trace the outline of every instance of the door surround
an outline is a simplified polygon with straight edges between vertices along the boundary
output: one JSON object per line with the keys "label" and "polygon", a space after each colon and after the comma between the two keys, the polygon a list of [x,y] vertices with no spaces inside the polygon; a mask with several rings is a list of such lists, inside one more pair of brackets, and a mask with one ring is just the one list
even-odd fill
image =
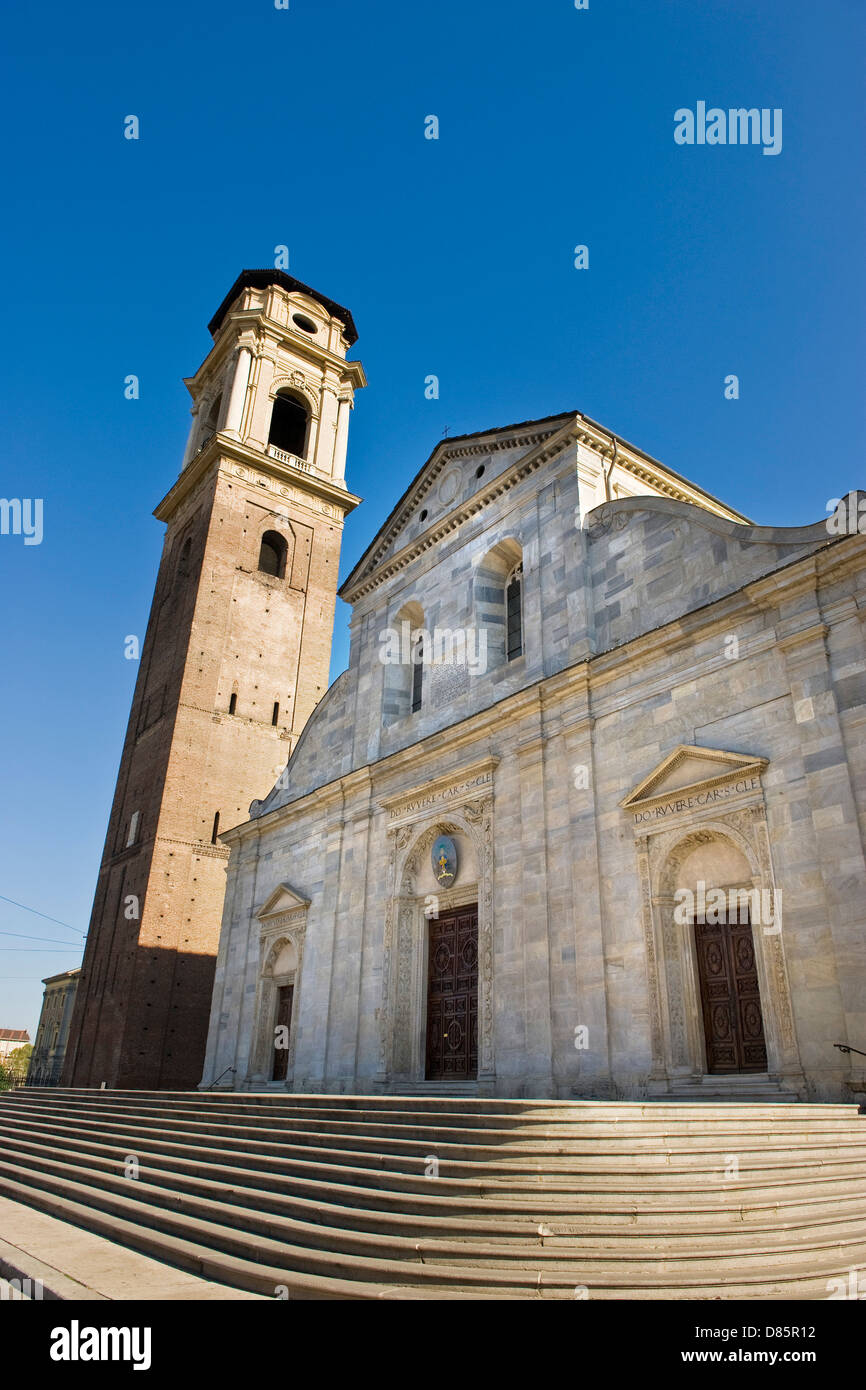
{"label": "door surround", "polygon": [[494,1080],[493,1009],[493,798],[490,794],[449,807],[447,816],[389,828],[389,891],[383,941],[382,1004],[380,1015],[380,1060],[377,1080],[382,1084],[399,1083],[424,1084],[427,1022],[428,919],[425,914],[426,898],[416,891],[416,877],[438,834],[460,834],[472,840],[478,866],[478,880],[459,884],[437,895],[440,912],[476,904],[478,916],[478,1081]]}
{"label": "door surround", "polygon": [[[303,964],[309,902],[284,882],[276,888],[254,915],[259,924],[259,967],[253,1016],[253,1027],[246,1075],[242,1084],[246,1088],[276,1087],[291,1090],[293,1079]],[[280,987],[293,986],[293,997],[285,1080],[273,1080],[274,1042]]]}
{"label": "door surround", "polygon": [[678,922],[676,894],[680,864],[696,847],[720,841],[733,845],[747,861],[752,872],[748,881],[714,886],[746,891],[755,889],[769,893],[774,912],[773,928],[753,924],[753,940],[769,1073],[790,1078],[797,1085],[803,1083],[785,959],[780,906],[774,884],[764,808],[755,804],[692,825],[636,837],[649,994],[653,1078],[673,1080],[710,1075],[708,1069],[693,918]]}

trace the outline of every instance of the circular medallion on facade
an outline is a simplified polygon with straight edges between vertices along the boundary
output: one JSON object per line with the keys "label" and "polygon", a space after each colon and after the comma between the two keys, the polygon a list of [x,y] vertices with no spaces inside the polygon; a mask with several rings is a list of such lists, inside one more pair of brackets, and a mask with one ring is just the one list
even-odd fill
{"label": "circular medallion on facade", "polygon": [[457,848],[452,838],[443,835],[436,838],[433,845],[431,855],[434,875],[438,883],[444,887],[450,887],[456,879],[458,870]]}
{"label": "circular medallion on facade", "polygon": [[453,503],[461,490],[463,482],[463,474],[459,468],[453,468],[444,474],[439,483],[437,493],[440,501],[447,506]]}

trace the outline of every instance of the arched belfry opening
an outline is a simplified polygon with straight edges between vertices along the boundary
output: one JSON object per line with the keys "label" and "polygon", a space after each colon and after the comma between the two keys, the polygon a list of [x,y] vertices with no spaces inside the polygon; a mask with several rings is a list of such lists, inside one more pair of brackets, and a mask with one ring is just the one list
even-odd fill
{"label": "arched belfry opening", "polygon": [[306,458],[309,419],[310,413],[306,404],[289,392],[280,390],[274,399],[268,438],[268,444],[282,451],[300,458]]}
{"label": "arched belfry opening", "polygon": [[285,578],[286,567],[287,545],[285,538],[275,531],[266,531],[261,538],[258,566],[259,572],[279,578]]}

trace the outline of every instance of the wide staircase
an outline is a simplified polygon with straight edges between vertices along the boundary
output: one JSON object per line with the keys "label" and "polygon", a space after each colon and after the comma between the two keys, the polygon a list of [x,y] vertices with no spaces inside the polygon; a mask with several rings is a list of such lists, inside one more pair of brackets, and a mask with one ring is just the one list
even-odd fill
{"label": "wide staircase", "polygon": [[235,1288],[279,1298],[742,1299],[826,1299],[866,1262],[866,1120],[852,1104],[786,1105],[481,1100],[476,1098],[23,1089],[0,1096],[0,1193],[161,1260]]}

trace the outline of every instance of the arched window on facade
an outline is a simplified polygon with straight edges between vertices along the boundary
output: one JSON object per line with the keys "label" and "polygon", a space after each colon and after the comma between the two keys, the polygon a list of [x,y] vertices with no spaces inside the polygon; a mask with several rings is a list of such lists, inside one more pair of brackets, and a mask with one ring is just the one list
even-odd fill
{"label": "arched window on facade", "polygon": [[285,540],[280,534],[273,531],[266,531],[262,537],[258,563],[258,570],[263,573],[284,579],[286,564],[287,544]]}
{"label": "arched window on facade", "polygon": [[514,538],[507,538],[493,547],[482,560],[474,574],[474,616],[479,635],[485,632],[487,645],[487,669],[492,670],[520,657],[524,651],[523,592],[523,559],[521,545]]}
{"label": "arched window on facade", "polygon": [[269,444],[282,451],[300,458],[306,458],[307,441],[309,418],[309,409],[298,398],[280,390],[274,400],[268,439]]}
{"label": "arched window on facade", "polygon": [[420,605],[414,601],[404,605],[392,621],[390,631],[391,639],[383,652],[384,677],[383,724],[387,726],[420,710],[423,704],[424,690],[424,643],[427,638],[424,628],[424,612]]}

